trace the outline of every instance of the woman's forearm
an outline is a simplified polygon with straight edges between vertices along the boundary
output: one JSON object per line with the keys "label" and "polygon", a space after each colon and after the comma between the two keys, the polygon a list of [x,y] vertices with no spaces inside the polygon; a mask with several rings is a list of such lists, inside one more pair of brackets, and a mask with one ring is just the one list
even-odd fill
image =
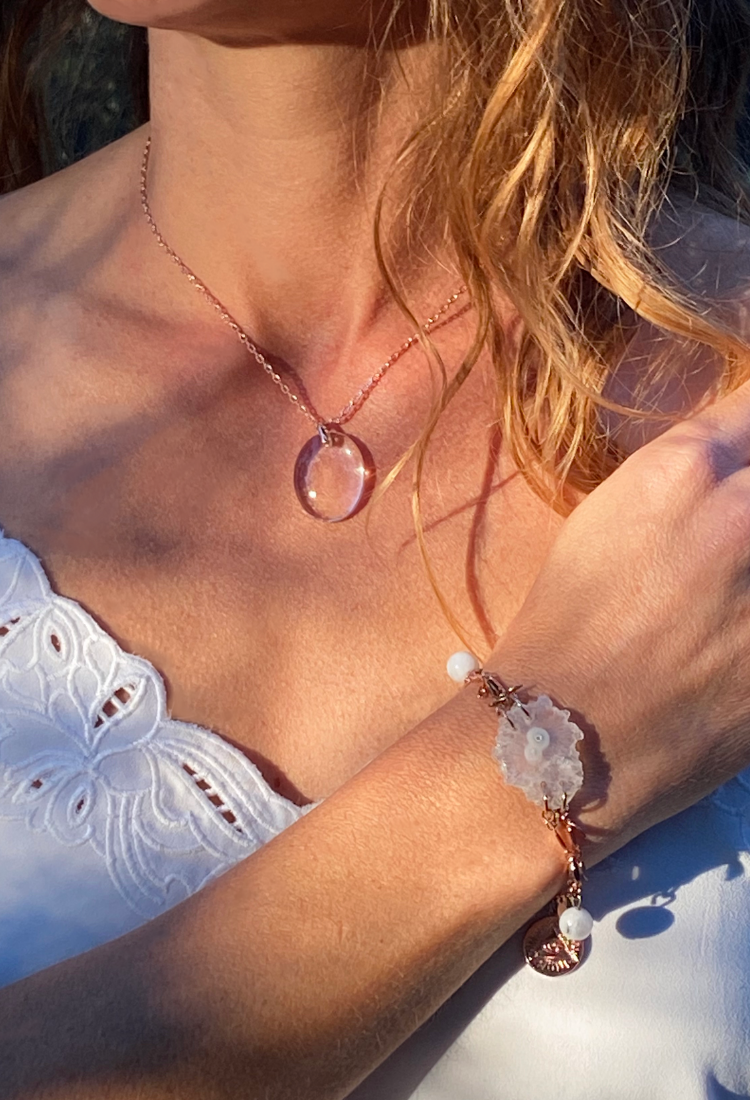
{"label": "woman's forearm", "polygon": [[[344,1095],[427,1017],[562,884],[563,859],[537,808],[502,782],[491,754],[495,722],[471,691],[465,691],[365,768],[319,808],[196,896],[126,937],[0,992],[0,1096],[8,1100],[238,1100],[333,1100]],[[592,724],[584,745],[586,780],[582,793],[590,863],[644,829],[690,805],[750,764],[750,620],[747,579],[750,532],[750,384],[634,454],[571,514],[491,665],[508,680],[549,692]]]}
{"label": "woman's forearm", "polygon": [[482,962],[553,894],[563,881],[563,855],[536,808],[503,784],[491,754],[494,726],[491,714],[466,692],[376,760],[315,811],[202,892],[133,933],[0,992],[0,1096],[17,1100],[49,1096],[62,1100],[99,1100],[244,1098],[326,1100],[341,1097],[419,1026]]}

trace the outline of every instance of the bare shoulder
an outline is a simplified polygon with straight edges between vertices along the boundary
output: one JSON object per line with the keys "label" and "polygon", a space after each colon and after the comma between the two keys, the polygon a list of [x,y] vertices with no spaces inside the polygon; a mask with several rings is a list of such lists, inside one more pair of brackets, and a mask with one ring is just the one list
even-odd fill
{"label": "bare shoulder", "polygon": [[10,525],[13,515],[28,512],[28,500],[55,486],[74,445],[82,446],[93,437],[92,423],[113,412],[107,405],[105,415],[98,407],[112,401],[117,363],[106,373],[115,349],[127,347],[128,325],[122,321],[130,303],[118,292],[122,284],[138,284],[138,264],[128,243],[139,214],[138,179],[140,135],[133,135],[54,175],[0,198],[0,505],[4,523]]}
{"label": "bare shoulder", "polygon": [[65,362],[61,350],[70,346],[75,323],[85,313],[96,314],[90,303],[104,297],[113,298],[113,289],[122,281],[124,244],[138,215],[137,189],[141,135],[136,133],[38,182],[0,197],[0,396],[8,397],[5,388],[14,367],[42,360]]}
{"label": "bare shoulder", "polygon": [[11,267],[17,270],[36,267],[79,249],[100,232],[104,223],[110,224],[119,211],[123,217],[127,216],[133,181],[129,178],[138,167],[134,151],[141,140],[139,134],[133,134],[36,183],[0,197],[0,277]]}

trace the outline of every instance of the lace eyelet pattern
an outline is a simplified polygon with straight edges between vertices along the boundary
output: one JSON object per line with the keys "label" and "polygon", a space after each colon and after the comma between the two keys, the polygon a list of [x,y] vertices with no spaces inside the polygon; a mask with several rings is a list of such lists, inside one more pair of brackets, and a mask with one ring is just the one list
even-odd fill
{"label": "lace eyelet pattern", "polygon": [[0,534],[0,819],[23,819],[30,828],[49,832],[63,845],[89,845],[101,858],[115,887],[130,907],[144,918],[152,918],[194,892],[261,846],[313,807],[299,808],[272,790],[252,763],[241,752],[208,729],[169,718],[164,681],[150,662],[126,652],[76,603],[53,593],[39,560],[26,546]]}

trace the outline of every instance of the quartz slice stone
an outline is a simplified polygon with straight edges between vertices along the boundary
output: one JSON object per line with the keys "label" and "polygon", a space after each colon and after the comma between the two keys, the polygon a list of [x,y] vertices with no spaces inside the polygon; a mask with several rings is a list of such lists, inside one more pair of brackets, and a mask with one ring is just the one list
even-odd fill
{"label": "quartz slice stone", "polygon": [[316,519],[331,523],[341,522],[357,514],[366,504],[372,492],[375,480],[375,469],[371,454],[362,442],[334,425],[322,427],[318,434],[306,442],[299,454],[295,465],[294,476],[295,491],[304,510]]}
{"label": "quartz slice stone", "polygon": [[582,731],[570,718],[569,712],[554,705],[548,696],[542,695],[522,704],[517,702],[507,712],[499,714],[498,733],[493,754],[500,764],[501,772],[508,783],[521,789],[530,800],[542,806],[546,800],[550,809],[560,809],[565,799],[570,801],[583,784],[583,769],[577,746],[584,736]]}

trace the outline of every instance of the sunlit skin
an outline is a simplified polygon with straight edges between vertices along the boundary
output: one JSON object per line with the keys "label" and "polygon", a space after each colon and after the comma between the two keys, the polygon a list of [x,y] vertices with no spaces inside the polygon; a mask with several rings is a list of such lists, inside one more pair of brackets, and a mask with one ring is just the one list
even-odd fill
{"label": "sunlit skin", "polygon": [[[321,368],[327,373],[354,358],[364,329],[372,330],[383,302],[383,281],[376,269],[372,240],[373,209],[392,159],[431,99],[436,63],[433,46],[424,43],[387,51],[377,57],[373,45],[388,6],[339,2],[287,2],[279,4],[103,3],[98,10],[114,18],[159,29],[152,31],[152,194],[160,220],[223,300],[236,307],[255,335],[310,376]],[[403,251],[396,265],[412,292],[423,292],[423,306],[433,307],[438,286],[452,287],[457,278],[440,270],[440,253],[428,270],[410,271],[415,259]],[[409,12],[409,24],[420,26],[419,4]],[[346,386],[361,376],[351,367]]]}
{"label": "sunlit skin", "polygon": [[[5,248],[16,291],[5,299],[5,332],[14,329],[27,371],[13,375],[12,395],[5,400],[6,477],[0,503],[5,527],[41,551],[59,587],[96,611],[123,643],[152,659],[167,677],[174,714],[219,730],[285,777],[296,798],[317,799],[330,792],[452,691],[442,668],[457,640],[429,586],[414,539],[409,472],[367,513],[334,529],[315,523],[300,510],[291,485],[294,458],[313,429],[246,356],[233,336],[156,246],[139,208],[138,175],[146,133],[142,130],[28,193],[9,197]],[[229,48],[193,30],[208,6],[124,4],[101,9],[134,22],[179,21],[182,31],[153,30],[150,201],[163,234],[269,354],[292,366],[323,413],[338,411],[413,329],[387,295],[372,243],[373,208],[391,159],[432,92],[433,49],[425,43],[375,58],[365,45],[328,41]],[[518,606],[560,522],[505,466],[491,461],[491,390],[486,371],[478,369],[439,427],[425,479],[425,512],[435,569],[475,646],[487,646]],[[350,425],[373,452],[382,475],[418,436],[430,407],[432,386],[426,358],[414,349],[398,363]],[[426,318],[461,282],[450,255],[436,242],[429,258],[401,247],[395,265],[416,315]],[[36,232],[66,277],[48,276],[44,291],[11,259]],[[474,324],[470,314],[435,336],[449,366],[459,364]],[[64,458],[72,425],[98,457],[85,474]],[[56,393],[73,360],[79,382],[41,415],[32,397],[41,385]],[[239,4],[225,10],[243,17],[247,35],[286,9]],[[293,4],[286,11],[310,15],[336,40],[342,16],[326,6]],[[529,531],[529,547],[518,541],[518,522]],[[56,482],[53,502],[42,486],[48,476]],[[375,91],[386,87],[377,115]],[[422,687],[412,690],[417,666]]]}
{"label": "sunlit skin", "polygon": [[[41,552],[59,588],[94,610],[124,644],[152,660],[165,675],[175,715],[216,729],[239,744],[298,800],[323,798],[451,693],[442,665],[458,641],[431,590],[414,538],[409,470],[366,514],[331,529],[302,513],[291,486],[294,458],[313,430],[241,349],[235,338],[154,243],[140,209],[137,186],[145,129],[41,185],[5,199],[3,326],[26,369],[8,373],[3,403],[4,477],[0,492],[0,514],[7,529]],[[101,6],[106,15],[179,30],[153,29],[150,202],[163,234],[269,354],[293,367],[323,414],[340,409],[411,330],[386,291],[372,245],[373,208],[391,158],[429,98],[435,59],[428,42],[374,56],[367,44],[337,41],[344,12],[326,4],[190,5],[133,3]],[[562,521],[514,472],[492,427],[491,382],[482,361],[440,423],[427,466],[423,497],[432,565],[471,646],[486,653],[521,603]],[[426,359],[415,349],[402,358],[350,425],[375,455],[381,476],[419,435],[430,407],[432,384]],[[437,243],[429,258],[402,246],[395,265],[416,315],[426,318],[460,283],[451,255]],[[248,39],[275,19],[275,37],[293,14],[299,40],[314,15],[318,39],[231,48],[217,42],[216,28],[234,20]],[[470,314],[435,335],[448,367],[458,365],[473,328]],[[82,467],[69,451],[72,435],[92,458]],[[59,396],[42,411],[34,397],[42,388]]]}
{"label": "sunlit skin", "polygon": [[[445,658],[462,645],[432,592],[414,537],[410,468],[369,510],[348,523],[326,527],[303,513],[293,495],[292,466],[311,429],[154,242],[140,208],[139,167],[148,132],[153,138],[150,202],[162,233],[274,359],[294,369],[322,411],[338,410],[412,330],[388,295],[372,246],[373,210],[392,157],[433,96],[437,58],[425,36],[377,54],[368,33],[380,5],[302,2],[199,4],[99,3],[104,15],[151,28],[152,115],[150,124],[77,165],[0,202],[0,515],[4,529],[40,554],[58,591],[83,603],[125,647],[150,659],[165,676],[172,715],[211,728],[243,749],[284,793],[300,802],[336,797],[170,918],[0,996],[1,1054],[17,1051],[18,1080],[29,1080],[41,1058],[74,1035],[81,1066],[120,1047],[100,1030],[101,1000],[132,978],[117,1017],[126,1031],[182,1019],[218,1042],[178,1047],[179,1082],[132,1062],[116,1085],[59,1086],[57,1100],[197,1099],[205,1073],[227,1074],[224,1095],[235,1095],[250,1071],[241,1058],[246,1027],[263,1055],[256,1093],[276,1097],[301,1050],[350,1073],[338,1092],[310,1089],[309,1100],[341,1096],[389,1045],[396,1045],[554,892],[561,862],[536,813],[509,795],[497,778],[489,727],[445,677]],[[593,858],[695,799],[750,761],[746,740],[750,641],[744,583],[750,412],[748,393],[642,451],[564,523],[523,481],[496,431],[486,355],[440,421],[426,468],[423,493],[429,559],[470,644],[516,682],[537,682],[591,719],[612,777],[610,797],[592,810]],[[430,408],[432,379],[427,361],[416,349],[401,359],[352,423],[385,471],[419,435]],[[449,249],[428,234],[418,255],[398,241],[394,262],[414,312],[426,318],[461,281]],[[693,233],[694,253],[742,278],[750,269],[744,232],[717,250],[717,221],[709,219]],[[435,336],[445,364],[455,370],[473,332],[470,314]],[[645,325],[619,377],[626,390],[655,337]],[[710,439],[732,439],[731,472],[710,469]],[[230,1035],[238,1063],[209,1061]],[[719,701],[717,688],[731,665],[733,691]],[[454,924],[466,954],[441,938]],[[382,1013],[371,1016],[374,988],[382,991]],[[390,1002],[394,972],[406,1000]],[[684,722],[684,699],[699,700]]]}

